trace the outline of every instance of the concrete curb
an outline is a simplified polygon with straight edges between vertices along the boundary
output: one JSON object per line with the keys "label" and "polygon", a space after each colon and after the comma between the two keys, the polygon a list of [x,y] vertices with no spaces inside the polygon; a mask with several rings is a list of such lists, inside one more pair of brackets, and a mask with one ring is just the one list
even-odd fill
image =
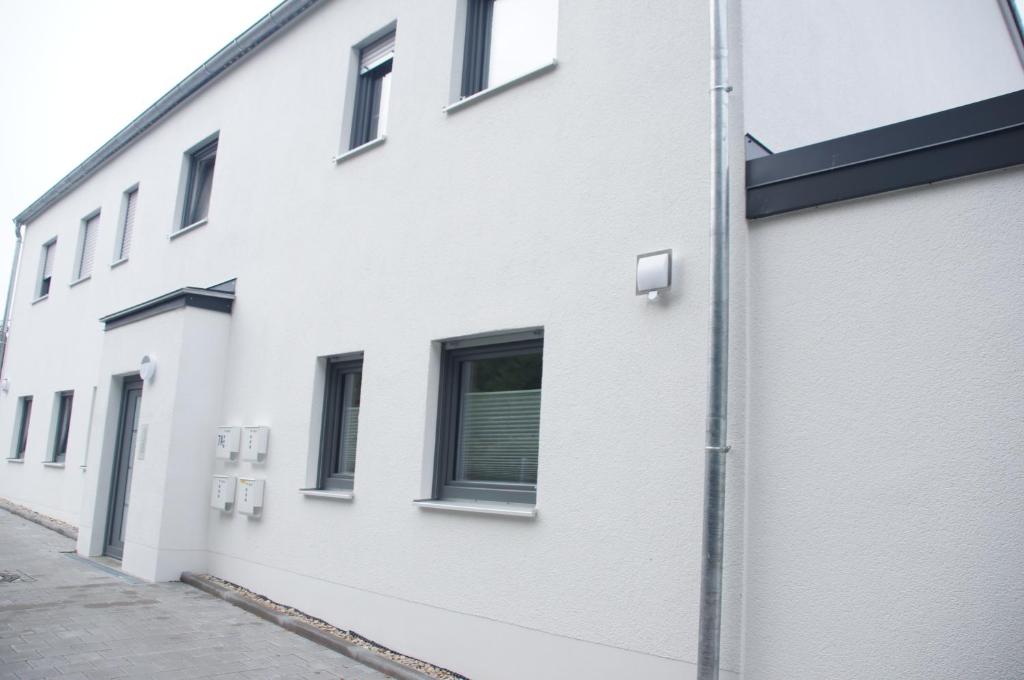
{"label": "concrete curb", "polygon": [[0,497],[0,508],[22,518],[37,524],[53,531],[73,540],[77,540],[78,536],[78,532],[77,528],[68,526],[54,519],[41,514],[30,509],[13,503],[6,499]]}
{"label": "concrete curb", "polygon": [[355,660],[373,669],[399,680],[434,680],[430,676],[410,668],[370,650],[338,638],[293,616],[280,613],[222,586],[190,572],[183,572],[180,577],[181,581],[202,591],[226,601],[278,626]]}

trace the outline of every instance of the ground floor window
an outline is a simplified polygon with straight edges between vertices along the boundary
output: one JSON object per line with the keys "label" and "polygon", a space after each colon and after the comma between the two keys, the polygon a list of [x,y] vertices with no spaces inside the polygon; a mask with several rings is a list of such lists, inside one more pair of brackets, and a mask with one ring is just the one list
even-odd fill
{"label": "ground floor window", "polygon": [[460,341],[446,342],[442,357],[435,493],[436,498],[486,500],[534,503],[536,498],[543,357],[543,337],[534,337],[527,339],[505,340],[498,338],[486,343]]}
{"label": "ground floor window", "polygon": [[73,399],[73,391],[66,391],[58,394],[58,404],[56,426],[53,451],[52,452],[51,461],[57,463],[61,463],[65,462],[67,450],[71,416]]}
{"label": "ground floor window", "polygon": [[353,489],[356,458],[358,429],[361,395],[362,359],[328,359],[325,381],[324,404],[320,453],[319,489]]}

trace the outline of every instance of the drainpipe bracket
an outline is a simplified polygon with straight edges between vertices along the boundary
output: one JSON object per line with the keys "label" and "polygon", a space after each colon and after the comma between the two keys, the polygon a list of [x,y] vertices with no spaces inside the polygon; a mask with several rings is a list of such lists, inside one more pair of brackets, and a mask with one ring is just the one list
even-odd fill
{"label": "drainpipe bracket", "polygon": [[706,452],[729,453],[731,450],[731,445],[726,445],[724,446],[706,446],[705,449]]}

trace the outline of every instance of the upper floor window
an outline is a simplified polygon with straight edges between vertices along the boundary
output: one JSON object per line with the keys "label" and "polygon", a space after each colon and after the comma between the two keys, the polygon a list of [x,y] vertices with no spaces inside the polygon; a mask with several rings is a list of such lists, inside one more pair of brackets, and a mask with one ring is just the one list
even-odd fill
{"label": "upper floor window", "polygon": [[465,97],[512,80],[552,62],[555,56],[557,29],[558,0],[467,0],[461,95]]}
{"label": "upper floor window", "polygon": [[83,220],[81,224],[78,245],[78,250],[75,261],[75,269],[73,278],[75,282],[89,278],[92,272],[95,256],[95,251],[100,215],[99,211]]}
{"label": "upper floor window", "polygon": [[359,69],[354,102],[350,147],[352,149],[384,136],[386,125],[390,94],[391,75],[395,44],[395,31],[361,48],[359,60]]}
{"label": "upper floor window", "polygon": [[37,286],[37,297],[42,298],[48,295],[51,286],[53,266],[55,257],[56,239],[55,238],[43,245],[39,273],[39,278]]}
{"label": "upper floor window", "polygon": [[123,193],[121,217],[119,221],[117,237],[115,243],[114,261],[119,262],[128,258],[132,240],[138,197],[138,187],[136,186]]}
{"label": "upper floor window", "polygon": [[208,215],[218,144],[218,138],[213,140],[195,149],[188,154],[188,173],[186,181],[181,224],[178,229],[183,229],[207,219]]}
{"label": "upper floor window", "polygon": [[1011,39],[1023,65],[1024,63],[1024,0],[1003,0],[1001,4],[1001,8],[1004,14],[1011,33]]}

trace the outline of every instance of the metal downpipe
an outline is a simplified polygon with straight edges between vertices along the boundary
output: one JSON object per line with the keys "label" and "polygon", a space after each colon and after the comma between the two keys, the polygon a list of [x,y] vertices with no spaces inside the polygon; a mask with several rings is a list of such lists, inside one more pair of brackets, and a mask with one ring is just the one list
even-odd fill
{"label": "metal downpipe", "polygon": [[728,83],[728,63],[727,0],[710,0],[711,22],[712,174],[712,221],[710,252],[710,323],[705,454],[706,458],[698,661],[698,680],[717,680],[719,676],[724,527],[726,457],[727,451],[728,328],[729,322],[729,194],[728,95],[732,88]]}
{"label": "metal downpipe", "polygon": [[3,378],[3,369],[9,337],[9,331],[10,313],[12,305],[13,294],[22,245],[22,227],[19,223],[15,222],[15,226],[16,240],[3,316],[2,326],[0,326],[0,378]]}

